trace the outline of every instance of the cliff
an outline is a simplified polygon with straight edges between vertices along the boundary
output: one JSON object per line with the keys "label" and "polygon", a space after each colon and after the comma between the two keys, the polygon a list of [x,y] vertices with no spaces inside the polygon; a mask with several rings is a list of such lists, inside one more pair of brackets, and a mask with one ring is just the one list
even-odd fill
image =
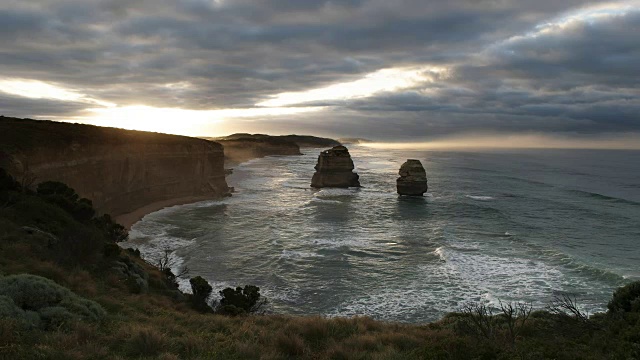
{"label": "cliff", "polygon": [[231,140],[217,140],[224,148],[225,160],[230,164],[235,164],[247,161],[256,158],[274,155],[301,155],[300,148],[296,143],[275,137],[255,138],[250,137],[248,138],[235,138]]}
{"label": "cliff", "polygon": [[308,147],[316,148],[321,147],[332,147],[340,145],[340,142],[333,139],[306,135],[279,135],[275,136],[263,134],[257,134],[238,133],[227,136],[215,140],[227,140],[250,139],[267,139],[282,140],[295,143],[297,145],[301,148]]}
{"label": "cliff", "polygon": [[177,203],[224,196],[230,191],[225,180],[223,147],[215,142],[188,137],[67,123],[0,117],[0,164],[21,181],[33,184],[49,180],[64,182],[73,188],[82,196],[92,200],[95,208],[101,212],[109,213],[116,217],[159,202],[165,207]]}

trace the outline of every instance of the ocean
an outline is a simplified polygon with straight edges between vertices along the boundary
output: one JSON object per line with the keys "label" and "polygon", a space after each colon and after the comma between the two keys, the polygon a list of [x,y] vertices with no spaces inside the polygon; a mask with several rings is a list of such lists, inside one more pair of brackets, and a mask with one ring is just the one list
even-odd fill
{"label": "ocean", "polygon": [[[572,150],[421,151],[376,149],[354,144],[349,148],[363,188],[313,190],[309,186],[320,149],[303,149],[304,156],[278,156],[256,159],[237,166],[227,180],[236,190],[233,197],[168,208],[148,215],[133,226],[126,247],[137,247],[151,263],[169,248],[176,268],[189,267],[191,276],[204,276],[217,291],[225,287],[249,284],[258,285],[270,303],[271,313],[335,316],[367,315],[376,319],[412,323],[432,322],[472,301],[492,305],[512,301],[530,302],[536,309],[544,309],[556,295],[568,294],[576,298],[580,307],[590,313],[603,311],[615,288],[640,278],[640,151]],[[408,158],[421,160],[427,172],[430,191],[423,197],[401,197],[396,194],[395,183],[400,165]],[[188,280],[182,280],[181,287],[188,289]]]}

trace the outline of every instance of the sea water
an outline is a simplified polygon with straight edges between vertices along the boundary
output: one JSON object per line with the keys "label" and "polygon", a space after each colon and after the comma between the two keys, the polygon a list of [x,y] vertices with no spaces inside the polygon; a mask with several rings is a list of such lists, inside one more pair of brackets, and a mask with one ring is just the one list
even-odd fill
{"label": "sea water", "polygon": [[[553,150],[456,151],[393,151],[353,145],[350,149],[363,188],[315,190],[309,186],[320,149],[303,149],[304,155],[256,159],[236,167],[227,182],[237,190],[231,198],[173,207],[150,214],[133,226],[130,241],[122,246],[138,248],[151,263],[169,248],[175,269],[188,267],[192,276],[204,276],[217,291],[227,286],[255,284],[270,301],[270,312],[332,316],[364,315],[379,319],[414,323],[432,321],[473,301],[492,305],[512,301],[531,302],[535,308],[545,308],[555,296],[570,294],[586,312],[603,311],[615,288],[640,278],[640,151]],[[403,197],[396,195],[395,182],[400,165],[408,158],[420,159],[428,173],[429,191],[424,197]],[[180,284],[188,291],[188,280]]]}

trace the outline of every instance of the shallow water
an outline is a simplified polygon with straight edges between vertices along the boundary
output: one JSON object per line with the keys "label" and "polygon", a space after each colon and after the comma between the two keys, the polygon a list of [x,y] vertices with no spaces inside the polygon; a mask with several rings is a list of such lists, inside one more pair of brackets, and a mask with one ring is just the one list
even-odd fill
{"label": "shallow water", "polygon": [[[351,151],[363,189],[309,189],[317,154],[323,149],[306,149],[303,156],[273,157],[254,160],[237,167],[227,182],[237,190],[232,198],[173,207],[146,216],[132,228],[130,241],[122,246],[138,247],[146,258],[155,259],[165,247],[172,248],[177,267],[188,266],[192,274],[207,278],[217,290],[231,285],[256,284],[270,300],[274,312],[296,314],[321,314],[331,316],[368,315],[378,319],[408,322],[432,321],[470,301],[529,301],[541,309],[558,293],[573,293],[588,312],[603,310],[614,288],[640,277],[640,151],[533,150],[480,152],[421,152],[377,150],[355,145]],[[423,198],[398,197],[394,189],[398,168],[408,158],[420,159],[428,172],[429,193]]]}

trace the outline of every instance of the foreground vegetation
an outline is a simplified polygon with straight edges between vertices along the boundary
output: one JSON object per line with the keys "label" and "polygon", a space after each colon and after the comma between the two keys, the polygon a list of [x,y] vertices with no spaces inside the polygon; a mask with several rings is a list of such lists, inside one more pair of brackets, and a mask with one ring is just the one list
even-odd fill
{"label": "foreground vegetation", "polygon": [[575,299],[563,297],[547,311],[534,311],[525,304],[503,304],[502,309],[492,309],[480,304],[472,304],[432,324],[412,325],[379,322],[368,318],[344,318],[298,317],[275,315],[248,315],[262,304],[258,288],[249,286],[222,290],[216,306],[211,307],[210,293],[216,294],[205,280],[197,276],[191,279],[194,295],[181,294],[175,284],[175,275],[165,268],[161,270],[143,261],[135,250],[121,250],[115,243],[127,237],[126,231],[107,216],[96,216],[89,200],[79,198],[72,190],[59,183],[45,183],[34,189],[24,189],[0,169],[0,359],[111,359],[128,358],[153,359],[513,359],[640,359],[640,281],[617,290],[609,304],[607,313],[586,317],[575,304]]}

